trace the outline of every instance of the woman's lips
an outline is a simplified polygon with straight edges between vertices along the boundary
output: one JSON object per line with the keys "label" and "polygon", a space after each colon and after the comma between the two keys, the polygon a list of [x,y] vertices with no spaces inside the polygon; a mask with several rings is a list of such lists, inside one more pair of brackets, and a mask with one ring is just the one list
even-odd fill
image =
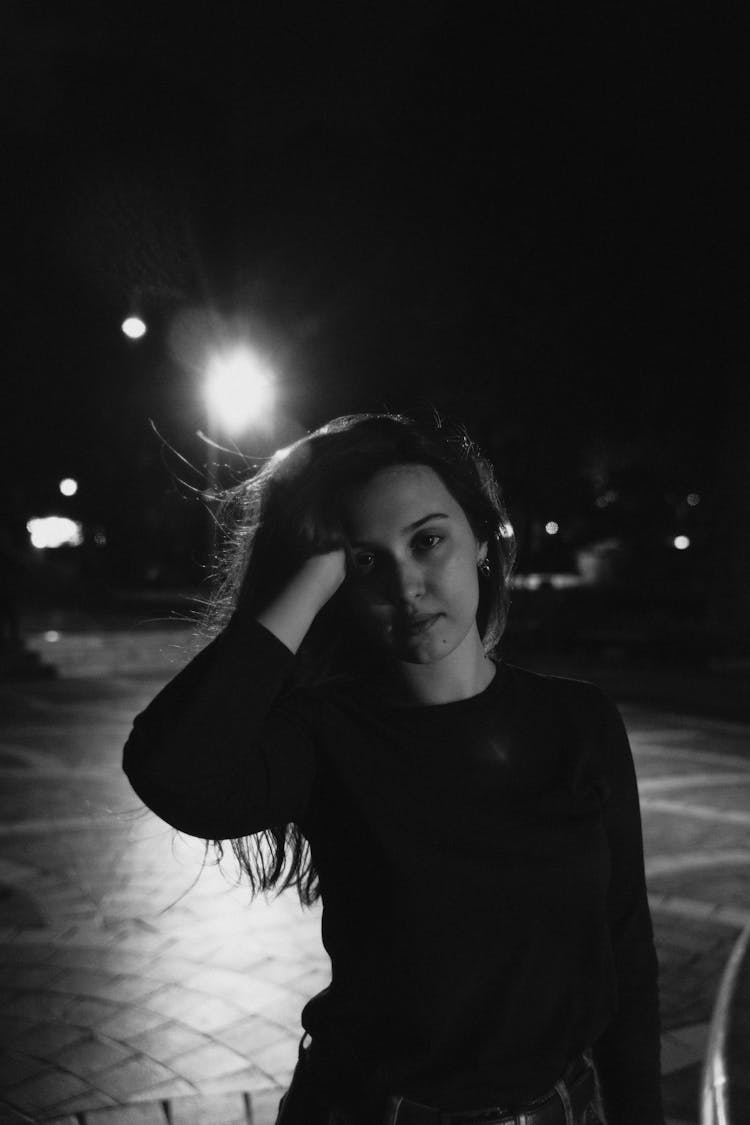
{"label": "woman's lips", "polygon": [[399,624],[400,631],[410,636],[420,635],[428,630],[437,620],[442,615],[438,614],[426,615],[411,619],[402,619]]}

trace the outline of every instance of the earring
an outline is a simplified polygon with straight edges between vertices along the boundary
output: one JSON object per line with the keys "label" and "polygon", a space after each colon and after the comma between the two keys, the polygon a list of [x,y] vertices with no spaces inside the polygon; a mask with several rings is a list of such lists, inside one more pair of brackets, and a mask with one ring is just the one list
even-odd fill
{"label": "earring", "polygon": [[483,578],[489,578],[491,571],[491,566],[488,558],[486,557],[477,563],[478,569]]}

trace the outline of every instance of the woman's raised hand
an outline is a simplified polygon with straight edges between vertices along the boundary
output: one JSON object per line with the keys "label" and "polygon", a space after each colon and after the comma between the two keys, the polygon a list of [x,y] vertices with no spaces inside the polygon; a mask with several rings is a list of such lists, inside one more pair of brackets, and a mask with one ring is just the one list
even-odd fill
{"label": "woman's raised hand", "polygon": [[292,651],[296,653],[317,614],[336,592],[346,578],[346,551],[344,547],[338,547],[310,555],[277,597],[258,614],[256,619]]}
{"label": "woman's raised hand", "polygon": [[343,546],[312,555],[305,562],[302,569],[308,577],[313,587],[318,589],[322,599],[320,608],[333,596],[342,584],[346,576],[347,559],[346,552]]}

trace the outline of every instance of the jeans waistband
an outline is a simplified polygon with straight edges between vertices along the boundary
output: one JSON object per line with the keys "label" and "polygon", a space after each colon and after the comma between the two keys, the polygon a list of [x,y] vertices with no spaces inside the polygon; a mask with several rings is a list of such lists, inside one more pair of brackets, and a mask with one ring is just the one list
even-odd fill
{"label": "jeans waistband", "polygon": [[[517,1107],[490,1106],[486,1108],[448,1111],[416,1102],[400,1096],[390,1096],[382,1125],[584,1125],[587,1120],[596,1121],[594,1106],[596,1087],[593,1068],[587,1057],[582,1055],[571,1063],[563,1075],[545,1095]],[[591,1107],[591,1116],[587,1117],[587,1110]]]}

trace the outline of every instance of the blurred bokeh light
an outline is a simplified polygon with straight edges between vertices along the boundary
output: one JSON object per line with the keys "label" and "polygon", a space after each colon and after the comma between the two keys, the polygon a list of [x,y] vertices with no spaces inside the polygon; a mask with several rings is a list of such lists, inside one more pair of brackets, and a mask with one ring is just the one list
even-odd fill
{"label": "blurred bokeh light", "polygon": [[145,323],[140,317],[134,316],[125,319],[120,327],[122,331],[129,339],[139,339],[143,337],[147,331],[147,327]]}
{"label": "blurred bokeh light", "polygon": [[64,546],[79,546],[83,541],[82,527],[80,523],[65,517],[55,516],[33,518],[28,521],[26,526],[29,533],[32,546],[39,549],[58,548]]}

